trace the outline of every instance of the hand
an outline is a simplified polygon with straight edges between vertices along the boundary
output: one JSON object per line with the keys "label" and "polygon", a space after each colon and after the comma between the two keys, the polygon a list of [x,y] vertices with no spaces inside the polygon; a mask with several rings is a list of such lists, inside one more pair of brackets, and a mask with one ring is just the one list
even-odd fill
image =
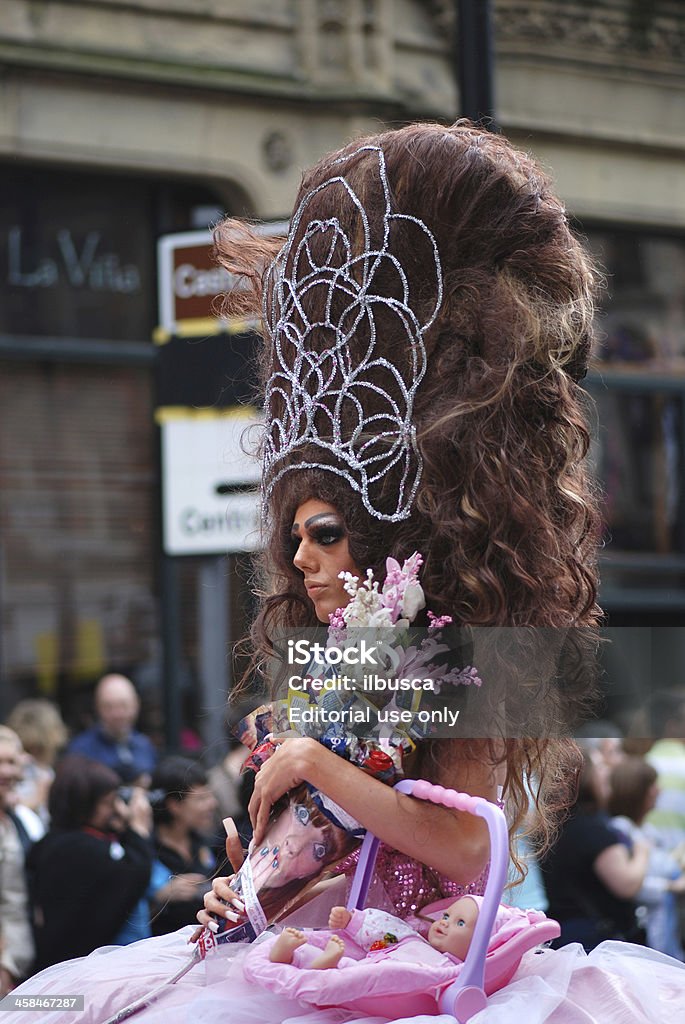
{"label": "hand", "polygon": [[244,904],[241,898],[230,886],[235,876],[215,878],[212,883],[212,890],[204,895],[204,901],[205,909],[198,912],[197,919],[201,926],[193,934],[188,941],[192,943],[198,940],[204,927],[209,927],[213,932],[218,927],[215,917],[228,920],[230,924],[235,925],[246,916]]}
{"label": "hand", "polygon": [[344,930],[348,925],[352,918],[351,912],[344,907],[340,906],[332,907],[329,917],[328,924],[329,929],[334,930]]}
{"label": "hand", "polygon": [[685,893],[685,874],[682,874],[670,882],[669,887],[669,891],[679,895]]}
{"label": "hand", "polygon": [[142,836],[147,838],[150,834],[152,830],[152,810],[149,801],[145,792],[142,788],[134,787],[130,801],[128,805],[128,823],[130,828]]}
{"label": "hand", "polygon": [[203,884],[207,881],[205,876],[199,873],[185,873],[174,876],[163,886],[155,892],[154,898],[156,903],[162,904],[167,902],[190,901],[198,897],[198,886]]}
{"label": "hand", "polygon": [[319,753],[323,753],[323,749],[317,741],[310,738],[300,737],[283,740],[274,737],[274,742],[278,743],[278,749],[262,766],[256,776],[253,794],[248,806],[248,811],[253,827],[255,845],[259,845],[264,838],[271,808],[280,797],[304,781],[314,781],[307,777],[312,757]]}

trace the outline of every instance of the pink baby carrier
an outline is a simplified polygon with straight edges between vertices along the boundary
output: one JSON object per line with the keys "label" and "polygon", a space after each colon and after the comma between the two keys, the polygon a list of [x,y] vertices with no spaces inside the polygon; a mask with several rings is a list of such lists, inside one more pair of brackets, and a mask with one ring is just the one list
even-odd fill
{"label": "pink baby carrier", "polygon": [[[506,820],[500,808],[481,797],[474,797],[420,780],[404,780],[395,787],[399,791],[484,818],[489,828],[491,851],[490,868],[484,896],[478,899],[480,911],[466,960],[441,966],[387,961],[383,965],[364,962],[365,951],[344,936],[347,955],[360,962],[341,970],[313,970],[269,961],[270,941],[257,945],[246,959],[244,970],[246,977],[272,990],[321,1008],[337,1006],[363,1013],[391,1017],[448,1013],[462,1024],[487,1005],[487,997],[509,983],[525,952],[560,935],[560,925],[536,911],[507,913],[500,908],[500,898],[506,883],[509,852]],[[364,839],[347,906],[350,911],[363,908],[374,869],[379,840],[369,831]],[[422,909],[423,915],[436,915],[456,900],[453,896]],[[324,948],[332,932],[316,931],[307,935],[310,943]]]}

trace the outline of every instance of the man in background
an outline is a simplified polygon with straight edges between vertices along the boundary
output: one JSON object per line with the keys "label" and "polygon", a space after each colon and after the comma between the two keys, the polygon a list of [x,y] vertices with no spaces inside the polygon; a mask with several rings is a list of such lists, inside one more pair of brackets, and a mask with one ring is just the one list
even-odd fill
{"label": "man in background", "polygon": [[77,735],[69,744],[68,753],[83,755],[104,764],[115,771],[124,783],[148,787],[157,759],[155,748],[149,738],[142,733],[135,730],[140,708],[140,702],[132,682],[121,674],[107,674],[99,681],[95,690],[95,708],[97,721],[94,726]]}

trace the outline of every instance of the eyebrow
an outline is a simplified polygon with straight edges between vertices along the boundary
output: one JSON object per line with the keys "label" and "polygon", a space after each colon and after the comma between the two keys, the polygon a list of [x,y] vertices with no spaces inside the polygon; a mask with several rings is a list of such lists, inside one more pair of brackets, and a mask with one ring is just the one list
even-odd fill
{"label": "eyebrow", "polygon": [[[334,519],[338,525],[342,525],[341,517],[336,512],[322,512],[309,517],[304,524],[305,529],[309,529],[313,525],[319,521],[325,519]],[[301,529],[299,523],[293,522],[291,529],[291,533],[294,533],[295,531]]]}
{"label": "eyebrow", "polygon": [[313,524],[323,519],[334,519],[337,523],[341,523],[341,520],[337,513],[333,512],[325,512],[314,515],[304,522],[305,528],[309,529]]}

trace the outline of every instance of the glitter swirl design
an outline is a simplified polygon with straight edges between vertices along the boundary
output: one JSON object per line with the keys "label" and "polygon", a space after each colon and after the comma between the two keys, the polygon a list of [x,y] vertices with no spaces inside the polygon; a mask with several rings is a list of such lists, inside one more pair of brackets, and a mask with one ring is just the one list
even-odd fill
{"label": "glitter swirl design", "polygon": [[[317,469],[341,475],[360,496],[367,511],[380,520],[397,521],[408,518],[420,482],[422,467],[413,417],[416,392],[426,372],[425,334],[434,323],[443,298],[442,272],[436,240],[421,219],[393,212],[384,155],[379,147],[365,146],[334,161],[342,164],[365,150],[375,155],[377,179],[364,189],[383,210],[380,226],[372,227],[365,205],[342,173],[328,178],[305,196],[293,215],[287,240],[271,266],[264,304],[264,323],[272,339],[275,364],[265,394],[264,485],[264,514],[273,487],[286,472],[298,469]],[[431,255],[433,265],[421,263],[421,302],[406,270],[390,249],[391,230],[409,231],[413,250]],[[307,219],[312,198],[332,187],[340,193],[340,202],[354,206],[345,222],[359,224],[355,243],[345,232],[338,218]],[[397,341],[398,365],[377,352],[379,313],[392,325]],[[377,508],[375,488],[392,469],[399,480],[395,509]],[[299,461],[294,454],[305,447],[315,455],[310,461]],[[357,340],[358,357],[353,359],[352,338]],[[308,311],[312,308],[324,313],[314,320]],[[435,301],[427,312],[426,292]],[[322,462],[316,460],[317,449],[322,452]],[[366,411],[371,399],[373,414]]]}

